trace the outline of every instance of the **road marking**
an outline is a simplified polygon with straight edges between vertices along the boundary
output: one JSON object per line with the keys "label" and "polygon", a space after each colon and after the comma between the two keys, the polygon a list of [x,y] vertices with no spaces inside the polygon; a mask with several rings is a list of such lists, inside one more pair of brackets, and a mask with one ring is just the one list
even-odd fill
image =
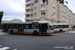
{"label": "road marking", "polygon": [[0,48],[0,50],[6,50],[11,48],[9,47],[2,47],[4,48]]}

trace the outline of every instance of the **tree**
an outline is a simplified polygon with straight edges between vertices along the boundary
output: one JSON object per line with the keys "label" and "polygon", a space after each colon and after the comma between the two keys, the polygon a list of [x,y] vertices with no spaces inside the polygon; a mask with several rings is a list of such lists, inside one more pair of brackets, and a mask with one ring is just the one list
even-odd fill
{"label": "tree", "polygon": [[1,27],[1,22],[3,15],[3,11],[0,11],[0,29]]}
{"label": "tree", "polygon": [[[69,3],[65,0],[56,0],[60,2],[60,4],[64,4],[66,1],[67,5]],[[48,0],[42,0],[44,4],[46,2],[48,6]],[[38,0],[36,0],[36,1],[37,1]]]}
{"label": "tree", "polygon": [[64,4],[66,1],[67,5],[69,3],[65,0],[59,0],[60,2],[60,4]]}

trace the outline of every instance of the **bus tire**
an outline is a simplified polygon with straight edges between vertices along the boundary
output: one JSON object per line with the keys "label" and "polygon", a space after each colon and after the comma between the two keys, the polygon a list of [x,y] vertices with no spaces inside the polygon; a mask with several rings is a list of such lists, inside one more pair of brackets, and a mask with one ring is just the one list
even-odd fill
{"label": "bus tire", "polygon": [[38,35],[38,33],[39,32],[35,31],[34,30],[33,35]]}
{"label": "bus tire", "polygon": [[59,32],[63,32],[63,30],[61,28]]}
{"label": "bus tire", "polygon": [[9,34],[13,34],[13,33],[12,29]]}

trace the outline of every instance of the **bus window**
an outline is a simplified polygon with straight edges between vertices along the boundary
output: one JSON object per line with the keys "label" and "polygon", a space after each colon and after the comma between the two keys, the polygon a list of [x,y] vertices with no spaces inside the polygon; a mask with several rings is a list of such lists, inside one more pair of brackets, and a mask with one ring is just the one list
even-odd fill
{"label": "bus window", "polygon": [[6,29],[9,27],[5,24],[4,27]]}
{"label": "bus window", "polygon": [[29,29],[29,24],[25,24],[27,25],[24,25],[24,29]]}
{"label": "bus window", "polygon": [[58,28],[58,25],[55,25],[52,27],[57,28]]}
{"label": "bus window", "polygon": [[12,24],[7,26],[9,27],[7,28],[18,28],[18,25],[14,24],[15,25]]}
{"label": "bus window", "polygon": [[34,29],[38,29],[39,27],[39,25],[37,24],[32,24],[32,28]]}
{"label": "bus window", "polygon": [[69,25],[65,25],[65,28],[69,28]]}

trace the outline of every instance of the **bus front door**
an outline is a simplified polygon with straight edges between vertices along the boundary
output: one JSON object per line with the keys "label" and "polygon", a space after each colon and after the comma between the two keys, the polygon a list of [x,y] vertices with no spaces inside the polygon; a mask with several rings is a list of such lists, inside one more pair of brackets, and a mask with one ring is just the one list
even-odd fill
{"label": "bus front door", "polygon": [[18,33],[24,33],[23,29],[24,31],[23,26],[24,25],[18,25]]}
{"label": "bus front door", "polygon": [[39,24],[39,34],[47,34],[47,24]]}

